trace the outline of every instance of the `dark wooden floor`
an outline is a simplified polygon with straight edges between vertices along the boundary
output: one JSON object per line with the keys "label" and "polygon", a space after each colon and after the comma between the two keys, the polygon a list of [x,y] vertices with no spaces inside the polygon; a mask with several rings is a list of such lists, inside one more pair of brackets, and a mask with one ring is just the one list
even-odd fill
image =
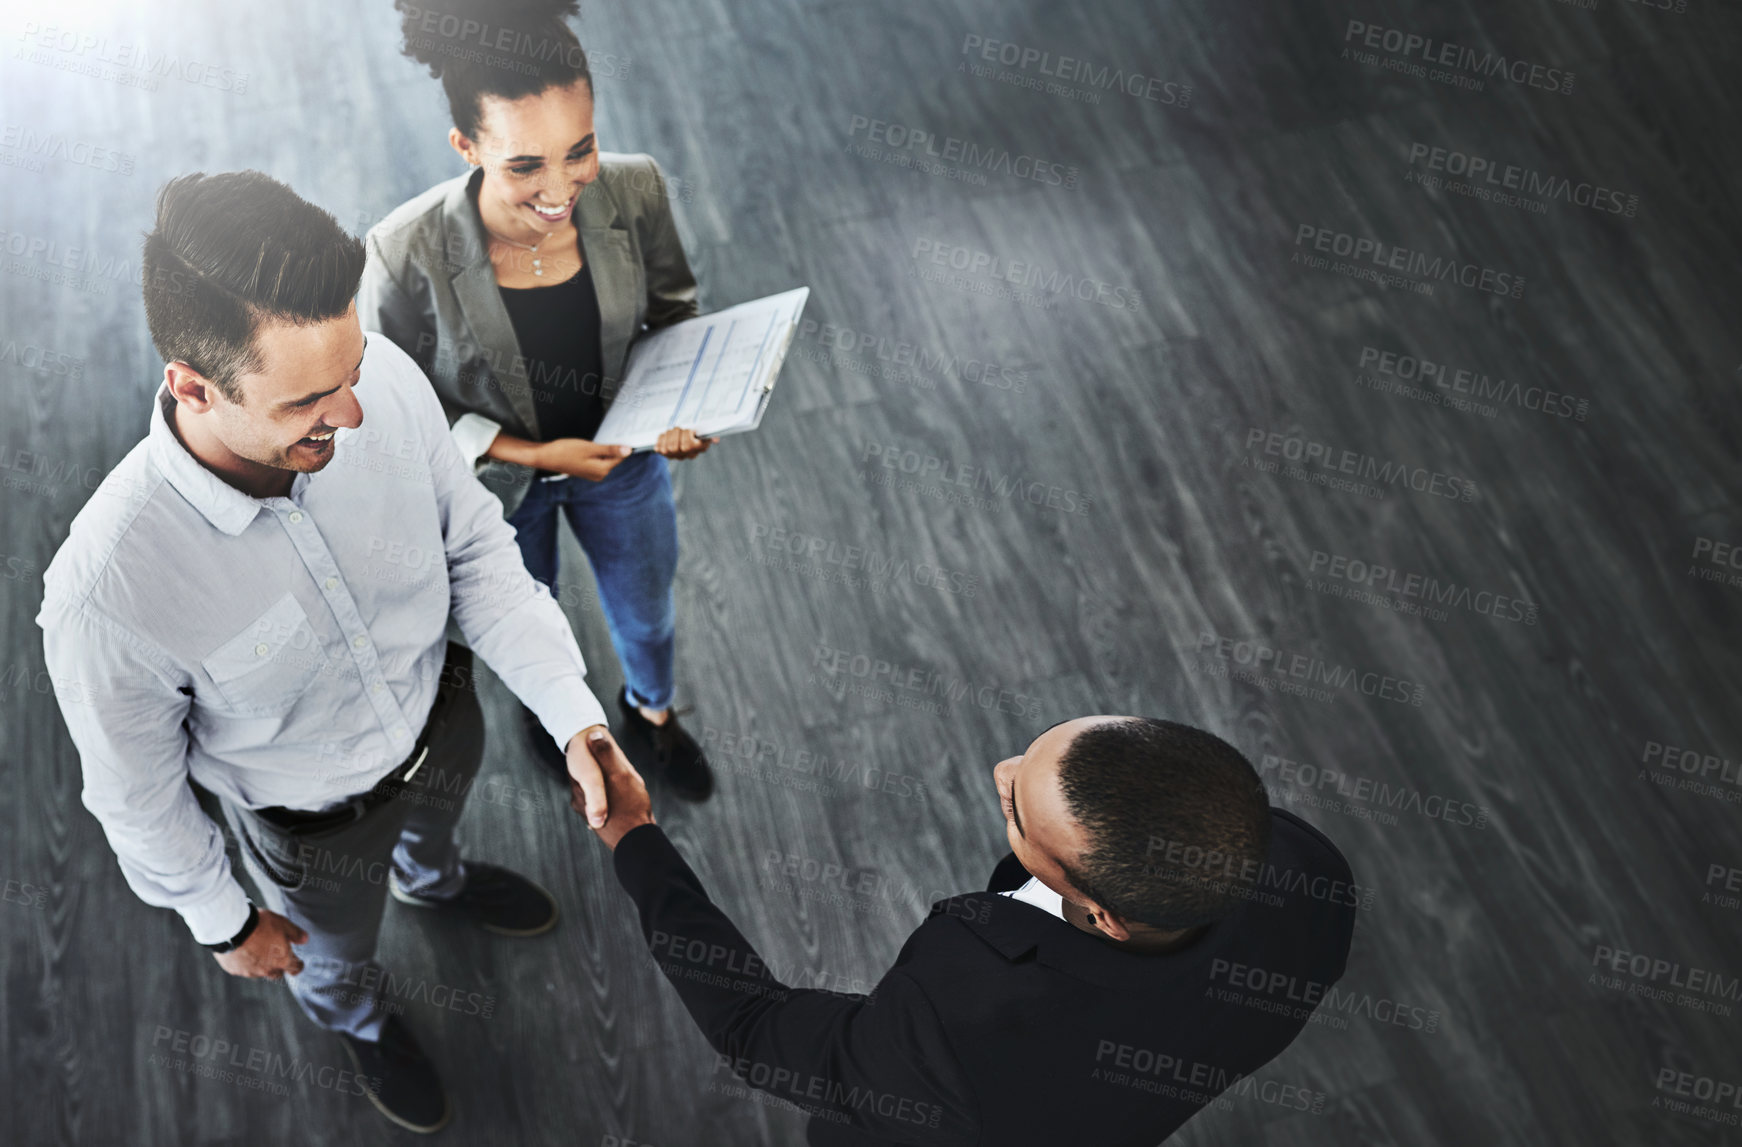
{"label": "dark wooden floor", "polygon": [[[1306,1033],[1264,1076],[1310,1089],[1313,1111],[1241,1097],[1200,1115],[1177,1138],[1186,1144],[1737,1144],[1739,1111],[1699,1112],[1687,1093],[1742,1079],[1742,909],[1723,883],[1742,862],[1741,583],[1710,554],[1738,544],[1742,269],[1739,15],[1713,0],[1666,12],[1640,3],[1058,4],[639,0],[585,10],[606,148],[653,153],[674,178],[678,214],[710,308],[809,283],[810,319],[763,429],[680,467],[679,685],[723,775],[713,803],[659,812],[719,900],[793,980],[851,989],[875,982],[933,895],[980,886],[1003,846],[988,768],[1054,720],[1093,711],[1166,715],[1218,730],[1263,764],[1274,795],[1331,832],[1370,891],[1345,985],[1353,1003]],[[226,978],[171,914],[138,903],[79,797],[78,763],[38,672],[40,574],[96,480],[140,437],[158,375],[133,278],[156,187],[176,172],[259,167],[359,230],[456,167],[437,84],[399,56],[390,4],[41,5],[5,24],[0,390],[0,650],[0,880],[0,1089],[8,1144],[374,1143],[410,1139],[319,1077],[270,1092],[259,1070],[216,1079],[164,1066],[157,1054],[200,1037],[322,1068],[344,1059],[278,987]],[[455,1093],[447,1144],[797,1144],[800,1117],[736,1095],[642,948],[598,846],[526,759],[504,688],[486,680],[493,802],[474,798],[463,825],[473,853],[532,873],[560,893],[567,918],[551,938],[507,943],[389,911],[382,958],[422,987],[405,1006]],[[1517,298],[1441,280],[1427,293],[1315,266],[1303,226],[1525,280]],[[1351,21],[1524,60],[1572,91],[1408,73],[1406,59],[1347,40]],[[1596,207],[1551,197],[1544,211],[1422,183],[1433,147],[1604,191]],[[1381,496],[1304,481],[1270,445],[1445,476],[1469,501],[1388,485]],[[1407,683],[1404,701],[1244,671],[1239,642]],[[1471,589],[1433,616],[1349,596],[1348,559]],[[567,602],[604,697],[620,680],[577,549],[566,540]],[[893,559],[896,577],[870,586],[769,548],[792,534]],[[790,856],[878,874],[886,891],[843,905],[773,873]],[[839,652],[937,675],[952,703],[826,671]],[[1004,75],[977,54],[988,43],[1082,60],[1092,74],[1049,92],[1037,62]],[[1445,363],[1447,386],[1398,391],[1381,353]],[[1731,761],[1709,790],[1681,785],[1661,746]],[[1477,409],[1443,404],[1461,370],[1512,384]],[[1000,296],[990,262],[1043,276],[1027,299]],[[144,90],[135,44],[184,65]],[[867,144],[926,131],[950,159]],[[489,1018],[435,1007],[433,987],[489,1002]],[[1123,69],[1144,97],[1091,86],[1101,69]],[[1681,968],[1635,976],[1618,950]],[[912,575],[921,564],[958,574],[942,592]],[[953,486],[966,467],[986,470],[991,489]]]}

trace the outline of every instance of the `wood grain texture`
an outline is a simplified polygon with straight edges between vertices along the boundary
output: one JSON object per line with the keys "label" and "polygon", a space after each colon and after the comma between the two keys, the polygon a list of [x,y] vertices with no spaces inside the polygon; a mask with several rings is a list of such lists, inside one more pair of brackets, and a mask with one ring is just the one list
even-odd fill
{"label": "wood grain texture", "polygon": [[[1640,992],[1658,983],[1598,966],[1599,951],[1623,949],[1725,977],[1742,976],[1742,910],[1714,902],[1711,866],[1742,867],[1737,784],[1696,792],[1645,760],[1651,743],[1742,762],[1742,586],[1702,580],[1698,539],[1742,546],[1735,459],[1740,438],[1738,14],[1710,0],[1665,12],[1638,3],[1098,4],[651,0],[584,9],[603,146],[659,159],[709,309],[808,283],[808,318],[764,427],[675,469],[683,553],[678,581],[680,702],[714,752],[720,792],[701,808],[658,798],[661,819],[721,904],[793,982],[871,986],[934,897],[981,885],[1004,846],[988,771],[1052,721],[1096,710],[1169,716],[1221,732],[1262,765],[1274,798],[1326,828],[1370,891],[1338,1010],[1260,1074],[1314,1095],[1310,1110],[1240,1096],[1204,1112],[1176,1136],[1180,1144],[1738,1143],[1736,1126],[1663,1106],[1660,1070],[1742,1084],[1737,999],[1684,991],[1721,1012]],[[387,1143],[407,1138],[318,1074],[347,1061],[278,988],[226,978],[173,917],[135,900],[79,796],[78,765],[41,672],[40,574],[96,481],[141,437],[160,368],[138,305],[138,244],[163,179],[252,166],[284,180],[356,232],[457,168],[439,85],[401,56],[390,4],[168,1],[8,14],[0,168],[0,521],[0,761],[0,980],[6,1143]],[[461,827],[469,852],[533,875],[559,895],[565,920],[552,936],[516,943],[389,908],[380,959],[410,983],[404,1008],[454,1093],[448,1144],[799,1144],[801,1116],[737,1094],[646,954],[602,851],[529,759],[507,690],[484,674],[490,757]],[[1345,57],[1352,20],[1574,73],[1570,95],[1491,78],[1478,90]],[[1518,299],[1443,281],[1424,294],[1304,265],[1303,225],[1524,278]],[[1638,198],[1627,215],[1553,198],[1542,211],[1422,184],[1418,144]],[[1375,498],[1259,469],[1270,433],[1474,485],[1467,502],[1394,485]],[[1532,603],[1531,625],[1454,602],[1435,617],[1351,597],[1334,557]],[[1215,655],[1221,637],[1420,687],[1419,706],[1340,686],[1304,696]],[[973,74],[989,40],[1155,79],[1149,99],[1076,82],[1059,95],[1033,65]],[[1375,352],[1414,356],[1519,387],[1472,409],[1448,388],[1375,389]],[[604,699],[621,683],[583,557],[564,535],[564,599]],[[274,1057],[292,1071],[196,1075],[155,1060],[179,1031]],[[792,860],[842,866],[862,896],[779,875]],[[1043,285],[1012,299],[974,261],[1031,267]],[[936,688],[865,687],[853,660],[887,663]],[[116,55],[139,46],[218,71],[153,73]],[[488,1003],[488,1017],[426,1002],[433,987]],[[1529,408],[1526,389],[1566,395],[1578,415]],[[838,561],[849,546],[876,556],[877,580]],[[1091,297],[1045,290],[1067,275]]]}

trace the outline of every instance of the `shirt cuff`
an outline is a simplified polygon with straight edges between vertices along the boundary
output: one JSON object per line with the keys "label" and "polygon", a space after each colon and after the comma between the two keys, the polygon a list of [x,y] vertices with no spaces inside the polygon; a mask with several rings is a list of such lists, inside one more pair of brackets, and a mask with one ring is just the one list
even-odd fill
{"label": "shirt cuff", "polygon": [[180,908],[179,912],[198,944],[226,943],[239,932],[248,919],[250,902],[239,883],[230,878],[215,897],[199,904]]}
{"label": "shirt cuff", "polygon": [[458,448],[468,466],[475,468],[479,458],[485,454],[501,429],[501,424],[479,414],[469,412],[461,416],[452,426],[452,433]]}
{"label": "shirt cuff", "polygon": [[562,696],[533,708],[547,732],[556,739],[559,751],[565,751],[569,740],[584,729],[597,725],[608,725],[605,710],[586,685],[582,683],[577,689],[564,691]]}

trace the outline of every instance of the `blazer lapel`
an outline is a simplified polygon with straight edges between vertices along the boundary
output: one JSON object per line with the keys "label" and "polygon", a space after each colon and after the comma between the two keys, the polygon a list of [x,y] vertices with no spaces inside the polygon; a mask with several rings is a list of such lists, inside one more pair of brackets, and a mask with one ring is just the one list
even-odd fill
{"label": "blazer lapel", "polygon": [[585,258],[591,271],[600,312],[601,330],[601,364],[606,378],[601,383],[608,402],[623,371],[627,348],[639,325],[641,284],[638,259],[632,247],[628,231],[621,226],[616,206],[600,180],[596,180],[579,195],[574,215]]}
{"label": "blazer lapel", "polygon": [[478,348],[478,353],[534,440],[541,440],[535,406],[510,317],[501,299],[490,259],[487,239],[471,193],[483,176],[480,168],[469,179],[457,181],[444,206],[445,252],[453,271],[451,287]]}

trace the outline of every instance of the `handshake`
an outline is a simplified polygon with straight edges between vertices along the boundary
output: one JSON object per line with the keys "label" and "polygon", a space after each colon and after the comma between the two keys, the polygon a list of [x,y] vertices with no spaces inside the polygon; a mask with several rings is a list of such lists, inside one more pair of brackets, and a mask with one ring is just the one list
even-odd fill
{"label": "handshake", "polygon": [[605,726],[596,724],[572,737],[565,750],[571,789],[571,808],[586,817],[589,825],[607,847],[614,850],[621,838],[634,828],[654,822],[649,795],[643,779],[630,762]]}

